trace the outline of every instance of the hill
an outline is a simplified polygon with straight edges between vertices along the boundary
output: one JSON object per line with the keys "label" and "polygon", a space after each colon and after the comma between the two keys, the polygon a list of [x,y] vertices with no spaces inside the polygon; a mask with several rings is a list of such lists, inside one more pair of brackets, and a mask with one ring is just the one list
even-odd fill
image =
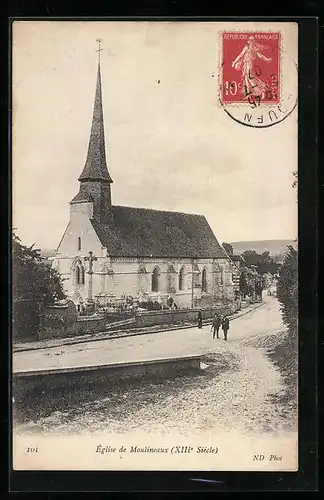
{"label": "hill", "polygon": [[260,254],[265,251],[269,251],[271,255],[281,255],[285,253],[289,244],[296,248],[298,244],[292,240],[261,240],[259,241],[245,241],[231,242],[230,244],[232,245],[234,254],[242,254],[246,250],[254,250]]}

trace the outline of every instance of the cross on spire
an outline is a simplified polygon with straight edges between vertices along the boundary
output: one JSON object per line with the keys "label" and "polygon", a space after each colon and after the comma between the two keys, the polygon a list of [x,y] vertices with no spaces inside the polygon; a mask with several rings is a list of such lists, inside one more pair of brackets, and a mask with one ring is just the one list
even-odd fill
{"label": "cross on spire", "polygon": [[96,40],[98,43],[98,49],[95,51],[98,52],[98,62],[100,65],[100,52],[103,50],[100,45],[101,43],[101,38],[99,38]]}

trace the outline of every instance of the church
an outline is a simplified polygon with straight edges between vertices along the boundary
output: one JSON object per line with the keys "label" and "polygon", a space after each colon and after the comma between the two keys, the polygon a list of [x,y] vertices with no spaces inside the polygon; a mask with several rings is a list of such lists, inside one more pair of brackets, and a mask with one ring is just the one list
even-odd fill
{"label": "church", "polygon": [[98,66],[93,117],[86,160],[79,179],[79,191],[70,202],[70,220],[55,253],[53,265],[61,275],[67,295],[76,305],[92,302],[103,305],[122,303],[127,296],[139,301],[158,301],[163,307],[171,297],[179,308],[205,307],[231,305],[234,300],[233,274],[235,266],[216,238],[205,217],[201,215],[116,205],[112,205],[112,178],[108,170],[106,159],[100,65],[99,61]]}

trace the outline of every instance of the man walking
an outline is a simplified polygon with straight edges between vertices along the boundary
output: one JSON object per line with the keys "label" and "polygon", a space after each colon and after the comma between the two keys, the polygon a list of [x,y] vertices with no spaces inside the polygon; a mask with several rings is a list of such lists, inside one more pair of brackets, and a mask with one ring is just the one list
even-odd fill
{"label": "man walking", "polygon": [[227,341],[227,335],[229,328],[229,319],[226,317],[224,317],[222,321],[222,328],[224,336],[224,340]]}
{"label": "man walking", "polygon": [[198,328],[201,329],[202,327],[202,311],[203,310],[199,309],[198,314]]}
{"label": "man walking", "polygon": [[217,335],[218,340],[219,338],[219,331],[221,324],[221,320],[220,316],[216,313],[215,313],[213,318],[212,325],[213,335],[213,339],[215,339],[215,332]]}

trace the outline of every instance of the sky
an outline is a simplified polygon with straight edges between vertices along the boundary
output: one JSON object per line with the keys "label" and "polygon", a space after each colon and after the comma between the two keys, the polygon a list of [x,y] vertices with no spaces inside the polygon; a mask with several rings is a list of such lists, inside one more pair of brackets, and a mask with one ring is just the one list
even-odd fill
{"label": "sky", "polygon": [[[297,192],[292,187],[293,171],[297,170],[297,111],[281,123],[266,129],[250,128],[237,123],[225,113],[218,100],[218,74],[220,62],[219,36],[223,29],[242,28],[218,23],[141,22],[57,22],[24,21],[14,23],[13,34],[12,110],[13,226],[23,243],[46,249],[56,248],[69,221],[69,203],[79,190],[78,178],[85,163],[92,118],[98,59],[96,38],[101,38],[101,67],[107,162],[112,181],[112,204],[204,214],[219,241],[295,239],[297,235]],[[297,44],[289,32],[288,40],[292,51],[297,51]],[[279,27],[284,33],[288,28],[281,23]]]}

